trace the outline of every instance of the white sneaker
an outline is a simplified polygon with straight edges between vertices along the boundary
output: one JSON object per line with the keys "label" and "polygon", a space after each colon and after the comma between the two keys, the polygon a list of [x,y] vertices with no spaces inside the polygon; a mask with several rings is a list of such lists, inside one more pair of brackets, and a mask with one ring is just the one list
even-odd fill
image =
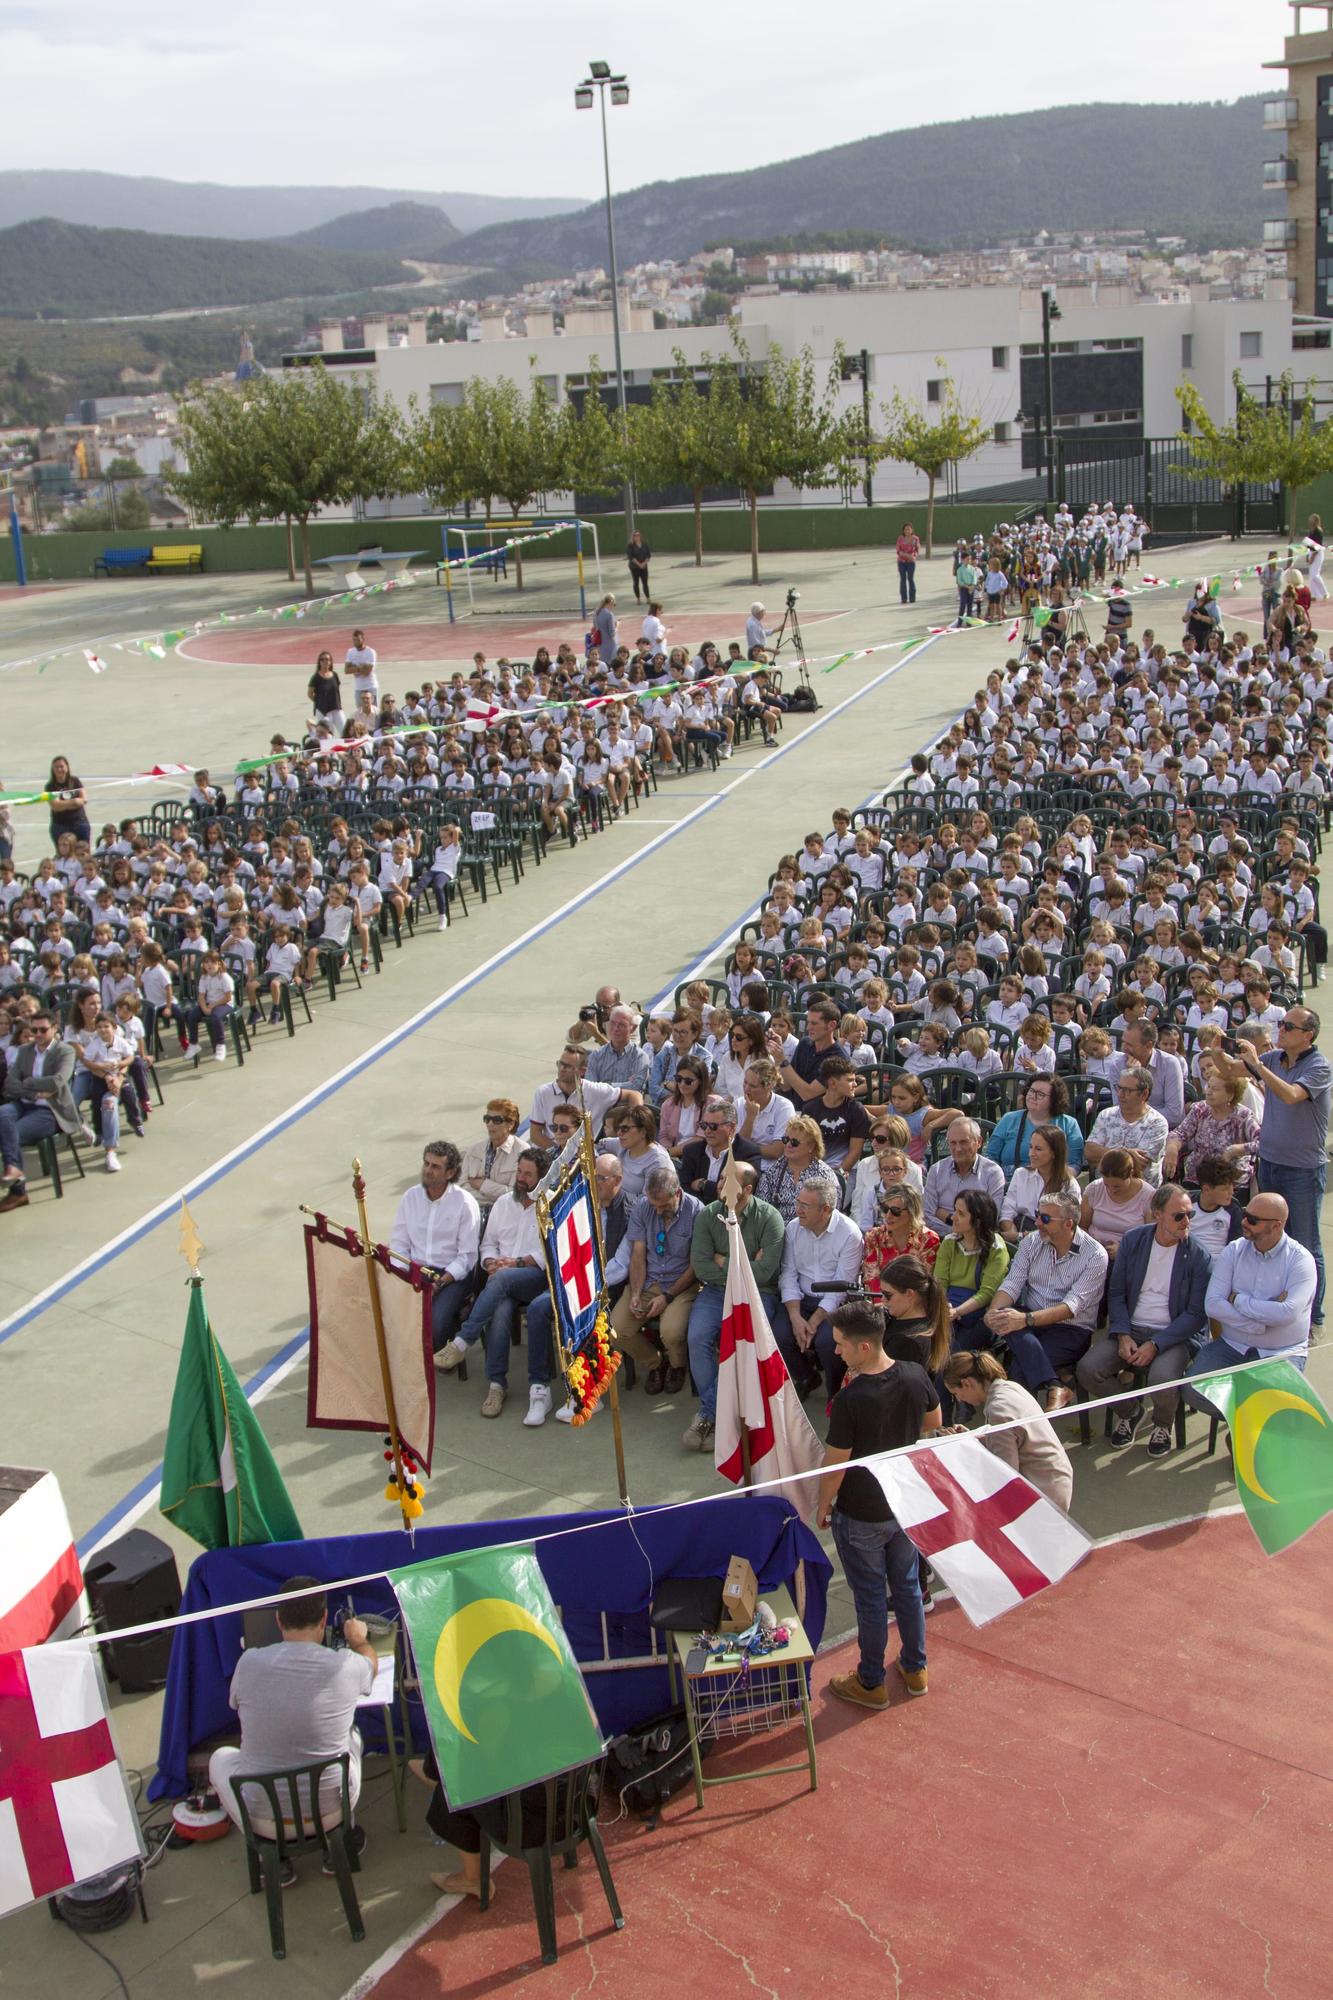
{"label": "white sneaker", "polygon": [[182,1052],[184,1059],[189,1060],[193,1060],[198,1056],[199,1052],[198,1045],[191,1043],[186,1046]]}
{"label": "white sneaker", "polygon": [[447,913],[440,916],[438,927],[438,932],[442,933],[450,927],[450,921]]}
{"label": "white sneaker", "polygon": [[115,1173],[121,1171],[121,1165],[116,1148],[107,1148],[105,1152],[105,1167],[108,1172]]}
{"label": "white sneaker", "polygon": [[227,1058],[227,1050],[225,1042],[218,1044],[214,1051],[214,1059],[218,1062],[225,1062]]}
{"label": "white sneaker", "polygon": [[572,1424],[575,1413],[575,1404],[571,1401],[567,1401],[555,1414],[556,1421],[566,1424]]}
{"label": "white sneaker", "polygon": [[544,1424],[552,1406],[552,1396],[549,1387],[544,1384],[534,1384],[530,1386],[529,1406],[522,1423],[529,1427],[538,1427]]}

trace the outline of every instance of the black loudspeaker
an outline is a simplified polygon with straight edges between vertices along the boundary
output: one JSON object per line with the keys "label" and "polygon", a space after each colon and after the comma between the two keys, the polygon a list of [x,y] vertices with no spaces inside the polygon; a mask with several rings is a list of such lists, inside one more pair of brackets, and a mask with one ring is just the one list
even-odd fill
{"label": "black loudspeaker", "polygon": [[[97,1625],[102,1631],[115,1631],[176,1616],[180,1609],[181,1592],[175,1558],[166,1543],[143,1529],[133,1529],[101,1550],[84,1569],[84,1582]],[[101,1649],[106,1669],[125,1692],[151,1691],[165,1684],[173,1634],[167,1631],[115,1642]]]}

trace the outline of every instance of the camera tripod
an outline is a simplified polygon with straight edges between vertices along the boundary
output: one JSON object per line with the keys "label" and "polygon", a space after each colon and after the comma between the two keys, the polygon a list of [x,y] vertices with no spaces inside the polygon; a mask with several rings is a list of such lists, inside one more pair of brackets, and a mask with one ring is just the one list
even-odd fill
{"label": "camera tripod", "polygon": [[776,664],[784,644],[794,646],[801,686],[813,692],[806,660],[803,636],[796,607],[798,595],[795,589],[787,589],[783,617],[769,650]]}
{"label": "camera tripod", "polygon": [[[1081,604],[1065,604],[1059,607],[1065,614],[1065,626],[1060,638],[1062,649],[1074,640],[1089,641],[1089,634],[1085,615]],[[1046,636],[1052,632],[1052,625],[1049,619],[1038,626],[1034,610],[1024,615],[1020,641],[1025,650],[1035,638],[1045,651],[1053,641]]]}

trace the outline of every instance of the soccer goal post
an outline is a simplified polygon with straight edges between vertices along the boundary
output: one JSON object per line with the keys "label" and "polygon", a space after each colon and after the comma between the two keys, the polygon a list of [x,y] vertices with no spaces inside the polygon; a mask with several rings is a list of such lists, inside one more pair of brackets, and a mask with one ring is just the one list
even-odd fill
{"label": "soccer goal post", "polygon": [[[520,519],[511,523],[445,522],[441,525],[442,559],[437,569],[437,580],[446,588],[449,622],[455,623],[460,616],[493,615],[494,605],[478,606],[475,587],[477,577],[489,577],[492,582],[508,581],[510,564],[517,554],[528,550],[572,559],[579,614],[586,622],[589,556],[599,595],[603,587],[597,524],[567,514]],[[528,611],[528,607],[510,604],[507,609]]]}

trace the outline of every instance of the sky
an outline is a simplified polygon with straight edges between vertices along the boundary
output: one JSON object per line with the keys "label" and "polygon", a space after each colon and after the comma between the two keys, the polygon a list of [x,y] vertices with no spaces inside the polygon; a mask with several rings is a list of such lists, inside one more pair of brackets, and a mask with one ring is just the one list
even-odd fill
{"label": "sky", "polygon": [[631,103],[610,116],[615,187],[770,163],[876,133],[950,119],[1112,98],[1145,102],[1228,99],[1280,85],[1260,64],[1279,55],[1291,16],[1276,0],[1218,0],[1203,13],[1176,0],[1119,0],[1111,11],[1070,10],[1067,0],[1030,0],[1007,14],[986,0],[904,6],[901,0],[841,0],[822,10],[803,0],[669,0],[664,8],[540,0],[395,0],[381,11],[350,0],[286,9],[267,1],[136,0],[126,8],[95,0],[0,0],[1,168],[79,168],[241,184],[364,184],[417,190],[596,197],[602,188],[597,118],[575,114],[572,92],[590,58],[603,57],[630,77]]}

